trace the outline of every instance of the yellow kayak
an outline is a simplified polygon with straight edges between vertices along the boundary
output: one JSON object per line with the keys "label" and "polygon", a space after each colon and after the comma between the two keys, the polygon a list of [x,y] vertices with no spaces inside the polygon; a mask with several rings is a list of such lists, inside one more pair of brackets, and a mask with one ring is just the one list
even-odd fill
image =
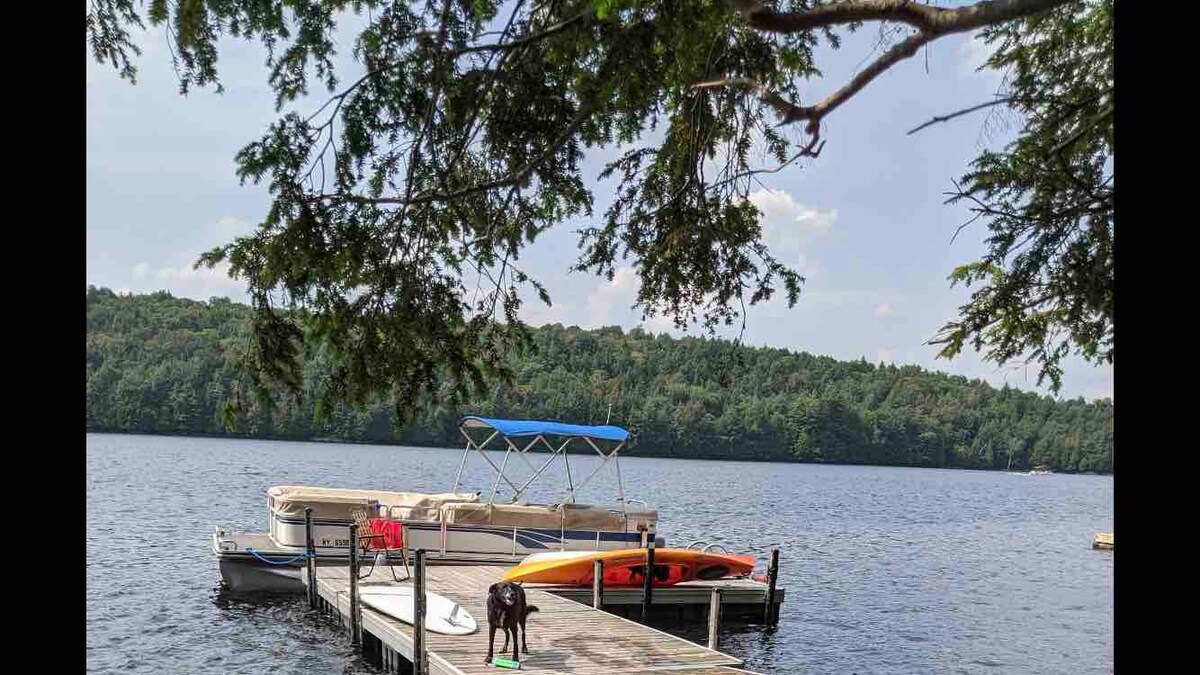
{"label": "yellow kayak", "polygon": [[[579,586],[587,586],[593,583],[594,561],[603,561],[604,586],[643,586],[646,572],[647,549],[624,549],[613,551],[582,552],[578,551],[555,552],[535,555],[508,571],[503,577],[504,581]],[[757,561],[754,556],[711,553],[683,549],[655,548],[654,586],[668,586],[685,581],[718,579],[724,577],[749,575]]]}

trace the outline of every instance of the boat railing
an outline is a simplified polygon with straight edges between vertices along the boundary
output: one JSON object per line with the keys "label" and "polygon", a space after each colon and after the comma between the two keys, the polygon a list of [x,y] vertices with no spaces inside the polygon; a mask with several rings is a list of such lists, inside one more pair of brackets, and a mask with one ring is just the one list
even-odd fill
{"label": "boat railing", "polygon": [[710,543],[706,540],[696,540],[685,545],[685,550],[692,550],[696,547],[701,547],[695,550],[705,553],[713,551],[725,554],[729,554],[730,553],[728,549],[719,543]]}

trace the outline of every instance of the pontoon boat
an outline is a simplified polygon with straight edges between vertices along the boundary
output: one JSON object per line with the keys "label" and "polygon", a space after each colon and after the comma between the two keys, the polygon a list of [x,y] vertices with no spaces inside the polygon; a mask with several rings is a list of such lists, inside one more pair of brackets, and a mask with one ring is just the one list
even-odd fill
{"label": "pontoon boat", "polygon": [[[459,425],[466,443],[452,490],[444,495],[276,485],[267,491],[268,531],[264,533],[233,533],[218,527],[211,541],[225,583],[234,590],[296,590],[302,588],[300,575],[305,555],[305,510],[310,507],[317,564],[346,564],[349,554],[349,528],[356,510],[401,523],[406,551],[425,549],[430,558],[445,563],[515,563],[531,553],[576,550],[586,551],[643,548],[656,529],[657,510],[631,507],[621,480],[618,455],[628,442],[629,432],[616,426],[586,426],[537,421],[518,421],[466,416]],[[560,504],[520,504],[522,495],[560,457],[565,467],[566,493]],[[611,462],[615,469],[619,493],[612,507],[575,504],[575,494]],[[459,492],[463,471],[474,450],[495,470],[496,477],[486,502],[479,493]],[[601,456],[601,463],[577,485],[571,474],[567,448],[580,440]],[[511,458],[518,458],[534,469],[529,454],[541,442],[550,453],[529,479],[518,485],[505,473]],[[498,467],[485,450],[503,443],[504,455]],[[502,481],[514,492],[508,504],[496,502]],[[607,453],[600,446],[615,443]],[[666,543],[656,536],[656,547]]]}

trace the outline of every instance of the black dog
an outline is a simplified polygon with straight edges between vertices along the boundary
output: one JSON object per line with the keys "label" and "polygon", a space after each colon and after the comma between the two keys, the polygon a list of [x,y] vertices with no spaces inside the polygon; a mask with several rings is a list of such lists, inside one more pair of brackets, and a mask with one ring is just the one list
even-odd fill
{"label": "black dog", "polygon": [[527,605],[523,589],[518,585],[507,582],[499,582],[489,587],[487,603],[489,630],[489,651],[484,663],[491,663],[493,658],[494,636],[498,627],[504,631],[505,641],[501,651],[505,652],[508,648],[510,631],[513,639],[513,661],[519,661],[517,646],[517,632],[519,626],[521,635],[520,645],[522,653],[528,654],[526,639],[526,619],[529,614],[538,610],[537,606]]}

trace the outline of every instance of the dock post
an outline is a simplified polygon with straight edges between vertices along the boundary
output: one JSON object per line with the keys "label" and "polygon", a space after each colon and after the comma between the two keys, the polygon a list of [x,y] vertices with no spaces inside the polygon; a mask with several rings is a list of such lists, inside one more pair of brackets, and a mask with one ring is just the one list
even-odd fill
{"label": "dock post", "polygon": [[359,621],[358,602],[358,558],[357,554],[358,538],[358,526],[355,522],[349,525],[350,532],[349,557],[349,581],[350,585],[349,598],[349,624],[351,636],[351,645],[357,647],[360,643],[358,628]]}
{"label": "dock post", "polygon": [[775,594],[778,572],[779,551],[778,547],[773,547],[771,561],[768,571],[768,588],[765,600],[764,611],[764,624],[773,625],[778,622],[778,613],[775,604]]}
{"label": "dock post", "polygon": [[413,657],[414,675],[428,675],[428,668],[425,635],[425,621],[426,609],[425,586],[426,581],[425,576],[425,549],[417,549],[415,553],[415,559],[413,583],[414,598],[413,635]]}
{"label": "dock post", "polygon": [[655,540],[655,534],[652,530],[647,537],[647,562],[643,588],[642,609],[642,622],[648,624],[652,599],[652,592],[654,576]]}
{"label": "dock post", "polygon": [[318,595],[316,586],[315,553],[315,547],[313,534],[312,511],[312,507],[305,507],[305,548],[307,556],[306,565],[306,571],[308,583],[308,601],[310,609],[316,609]]}
{"label": "dock post", "polygon": [[603,560],[595,560],[593,567],[593,607],[597,609],[603,609],[603,569],[604,565]]}
{"label": "dock post", "polygon": [[721,588],[717,587],[712,587],[710,593],[710,601],[708,619],[708,639],[707,648],[715,651],[719,649],[719,631],[722,600],[721,595]]}

